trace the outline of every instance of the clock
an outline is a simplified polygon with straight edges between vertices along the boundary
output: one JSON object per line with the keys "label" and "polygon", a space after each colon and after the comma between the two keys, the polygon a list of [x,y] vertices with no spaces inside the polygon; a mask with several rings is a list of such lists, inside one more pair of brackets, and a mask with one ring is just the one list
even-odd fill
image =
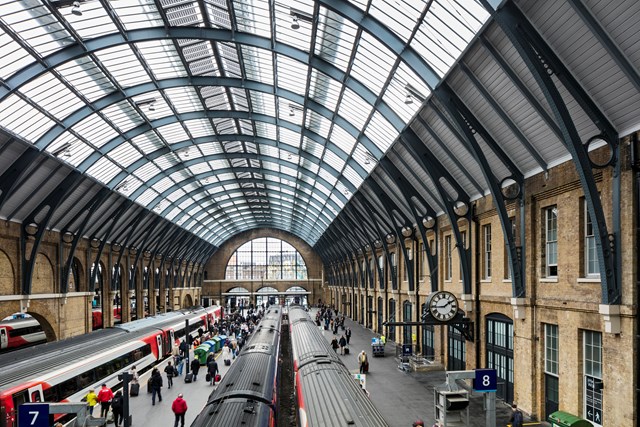
{"label": "clock", "polygon": [[439,291],[432,294],[431,295],[428,302],[428,309],[434,319],[443,322],[447,322],[453,319],[458,312],[458,301],[453,293],[446,291]]}

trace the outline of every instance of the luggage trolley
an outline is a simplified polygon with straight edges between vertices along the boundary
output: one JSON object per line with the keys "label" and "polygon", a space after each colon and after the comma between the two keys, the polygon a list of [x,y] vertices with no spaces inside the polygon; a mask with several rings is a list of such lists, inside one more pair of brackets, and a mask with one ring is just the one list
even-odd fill
{"label": "luggage trolley", "polygon": [[372,344],[371,342],[372,350],[372,355],[375,357],[384,357],[385,353],[385,344],[378,338],[372,338]]}

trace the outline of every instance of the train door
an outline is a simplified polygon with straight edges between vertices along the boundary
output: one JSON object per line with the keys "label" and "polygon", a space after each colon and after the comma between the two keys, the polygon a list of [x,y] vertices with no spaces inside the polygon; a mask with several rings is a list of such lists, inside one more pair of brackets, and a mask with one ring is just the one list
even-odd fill
{"label": "train door", "polygon": [[173,329],[170,329],[169,331],[169,335],[170,339],[169,340],[169,345],[168,347],[172,353],[173,351],[173,347],[175,344],[175,334]]}
{"label": "train door", "polygon": [[37,385],[28,389],[29,395],[29,401],[32,402],[44,402],[43,394],[42,385]]}
{"label": "train door", "polygon": [[164,354],[163,349],[163,345],[162,334],[158,334],[156,337],[157,344],[158,350],[158,357],[159,359],[163,358]]}
{"label": "train door", "polygon": [[8,347],[8,334],[6,328],[2,327],[1,329],[0,327],[0,349],[4,349]]}

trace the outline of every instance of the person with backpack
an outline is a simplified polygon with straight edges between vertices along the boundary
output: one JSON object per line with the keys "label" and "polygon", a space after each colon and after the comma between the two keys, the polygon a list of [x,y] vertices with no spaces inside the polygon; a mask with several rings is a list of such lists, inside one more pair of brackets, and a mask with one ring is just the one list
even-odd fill
{"label": "person with backpack", "polygon": [[173,376],[174,378],[176,372],[176,368],[173,366],[171,361],[169,361],[167,365],[164,369],[165,374],[166,373],[168,385],[168,389],[172,389],[171,388],[173,384]]}
{"label": "person with backpack", "polygon": [[97,399],[101,406],[101,417],[106,418],[108,412],[114,395],[111,389],[107,387],[106,383],[103,383],[99,392],[98,391]]}
{"label": "person with backpack", "polygon": [[512,405],[512,411],[513,411],[509,421],[510,421],[512,427],[523,427],[523,413],[517,408],[517,404],[514,402]]}
{"label": "person with backpack", "polygon": [[150,380],[150,385],[152,393],[152,406],[155,406],[156,394],[158,397],[158,401],[161,402],[162,400],[161,389],[163,385],[162,376],[157,368],[153,368]]}
{"label": "person with backpack", "polygon": [[123,414],[124,404],[122,391],[118,390],[113,397],[111,406],[113,414],[113,419],[115,427],[119,427],[123,421]]}
{"label": "person with backpack", "polygon": [[179,423],[182,425],[180,427],[185,427],[185,414],[187,411],[188,407],[186,402],[183,398],[183,394],[181,392],[172,404],[172,410],[175,414],[175,418],[174,427],[178,427]]}

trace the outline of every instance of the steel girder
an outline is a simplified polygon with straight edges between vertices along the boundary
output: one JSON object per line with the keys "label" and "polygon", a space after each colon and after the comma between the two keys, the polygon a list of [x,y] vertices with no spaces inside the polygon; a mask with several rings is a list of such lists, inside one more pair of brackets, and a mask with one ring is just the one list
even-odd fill
{"label": "steel girder", "polygon": [[[620,229],[620,145],[617,131],[608,119],[567,69],[518,8],[511,3],[507,3],[494,14],[494,19],[509,38],[532,74],[543,94],[563,135],[562,141],[572,157],[584,192],[588,212],[592,220],[601,277],[602,297],[602,304],[620,304],[622,288],[621,286]],[[612,233],[608,232],[603,208],[593,174],[592,168],[597,166],[592,163],[588,154],[588,145],[582,142],[563,98],[551,77],[551,72],[555,75],[587,114],[602,133],[601,139],[606,142],[612,154],[610,164],[613,168]]]}
{"label": "steel girder", "polygon": [[24,153],[10,165],[0,177],[0,209],[6,201],[14,192],[17,188],[19,183],[25,175],[27,175],[31,165],[38,160],[38,151],[29,146]]}
{"label": "steel girder", "polygon": [[[434,231],[434,237],[435,247],[431,248],[426,235],[427,231],[423,223],[423,218],[418,213],[414,204],[411,199],[416,198],[427,210],[426,215],[431,217],[434,221],[432,228],[436,230],[437,220],[437,212],[429,205],[409,182],[407,182],[403,175],[397,168],[393,162],[387,158],[383,158],[379,163],[381,167],[393,181],[400,191],[410,208],[423,243],[429,268],[430,274],[431,291],[434,292],[438,290],[438,268],[437,264],[438,244],[438,233]],[[416,289],[419,285],[419,281],[416,281]]]}
{"label": "steel girder", "polygon": [[[82,177],[77,172],[72,171],[34,210],[27,215],[21,225],[21,233],[20,237],[22,282],[21,287],[22,295],[30,295],[32,288],[32,281],[34,268],[37,258],[37,254],[45,231],[51,218],[58,207],[67,197],[71,193],[76,189],[80,182]],[[31,241],[31,250],[29,251],[27,240]],[[35,226],[35,231],[31,228]]]}
{"label": "steel girder", "polygon": [[[453,233],[460,257],[461,273],[463,284],[463,294],[472,294],[471,261],[471,252],[470,247],[466,247],[458,223],[458,218],[464,218],[467,222],[470,232],[471,226],[471,209],[469,197],[464,190],[442,165],[434,159],[437,159],[426,146],[421,141],[411,128],[407,128],[400,138],[406,149],[411,153],[416,160],[420,162],[424,170],[430,177],[435,186],[439,196],[443,202],[446,213],[450,221]],[[454,210],[454,205],[457,201],[465,203],[468,208],[466,214],[462,216],[458,216]],[[440,181],[441,178],[446,180],[449,185],[457,192],[457,200],[453,200],[452,196],[449,194]]]}
{"label": "steel girder", "polygon": [[[365,228],[366,224],[366,220],[359,212],[354,205],[350,204],[345,207],[344,213],[350,222],[351,222],[354,227],[358,228],[368,241],[368,244],[371,251],[371,255],[375,265],[378,277],[382,277],[382,270],[377,260],[375,242],[370,237]],[[373,272],[371,271],[369,262],[368,261],[366,266],[369,279],[369,288],[374,288],[375,282]],[[366,247],[364,247],[365,258],[366,260]]]}
{"label": "steel girder", "polygon": [[[516,247],[515,237],[512,233],[510,219],[506,209],[506,199],[503,195],[500,181],[493,173],[488,161],[474,134],[479,134],[491,149],[498,146],[497,142],[468,109],[464,104],[447,85],[443,84],[434,92],[434,96],[441,102],[457,125],[463,139],[461,142],[465,144],[481,168],[485,180],[489,186],[502,228],[504,238],[507,243],[509,260],[512,271],[512,296],[518,298],[525,298],[526,292],[524,273],[522,247]],[[514,180],[519,188],[517,199],[518,205],[521,209],[521,215],[524,215],[524,177],[520,170],[511,161],[501,149],[496,154],[502,160],[508,160],[505,164],[511,174],[510,178]],[[524,218],[520,217],[521,236],[525,232]],[[471,223],[469,223],[469,234],[471,237]]]}
{"label": "steel girder", "polygon": [[[404,242],[406,238],[403,234],[403,228],[407,227],[411,229],[411,236],[413,236],[413,227],[411,221],[407,218],[403,212],[377,183],[374,179],[370,179],[366,182],[373,190],[376,195],[380,200],[383,206],[392,222],[392,229],[395,235],[396,245],[402,253],[408,278],[409,291],[413,292],[415,289],[415,275],[413,269],[413,258],[409,260],[409,255]],[[395,217],[394,212],[402,218],[404,224],[398,224]],[[398,273],[396,268],[393,274],[397,279]]]}

